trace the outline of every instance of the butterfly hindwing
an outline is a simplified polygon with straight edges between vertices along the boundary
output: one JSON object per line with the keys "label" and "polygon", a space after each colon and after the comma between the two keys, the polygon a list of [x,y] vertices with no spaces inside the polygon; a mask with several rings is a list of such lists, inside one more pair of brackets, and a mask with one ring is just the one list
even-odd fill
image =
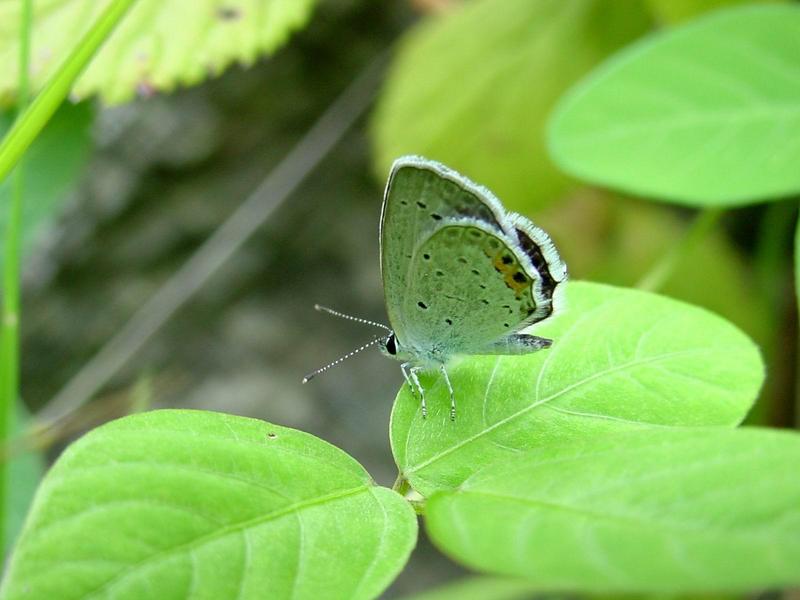
{"label": "butterfly hindwing", "polygon": [[417,247],[413,255],[407,290],[399,303],[403,315],[405,343],[413,347],[430,348],[443,358],[456,353],[478,353],[493,342],[526,326],[538,309],[532,291],[535,280],[527,270],[518,253],[504,236],[474,220],[445,222]]}

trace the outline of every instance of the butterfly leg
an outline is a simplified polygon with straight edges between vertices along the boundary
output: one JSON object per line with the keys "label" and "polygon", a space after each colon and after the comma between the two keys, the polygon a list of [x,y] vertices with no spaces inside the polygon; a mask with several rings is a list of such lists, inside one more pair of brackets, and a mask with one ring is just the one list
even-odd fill
{"label": "butterfly leg", "polygon": [[445,366],[441,365],[440,367],[443,377],[448,389],[450,398],[450,420],[455,422],[456,409],[454,392],[448,375]]}
{"label": "butterfly leg", "polygon": [[409,366],[411,363],[401,363],[401,370],[406,381],[414,396],[420,400],[423,419],[427,417],[427,408],[423,389],[419,381],[417,373],[421,368]]}

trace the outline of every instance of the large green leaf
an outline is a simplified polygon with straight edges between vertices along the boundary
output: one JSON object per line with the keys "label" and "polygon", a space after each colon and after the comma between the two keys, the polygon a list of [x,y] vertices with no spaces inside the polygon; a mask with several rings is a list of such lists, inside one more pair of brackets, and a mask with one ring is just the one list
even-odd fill
{"label": "large green leaf", "polygon": [[[106,102],[117,103],[129,100],[138,92],[147,94],[154,90],[171,90],[177,86],[194,84],[236,62],[250,64],[263,54],[271,52],[284,43],[292,31],[302,26],[308,19],[316,0],[201,0],[190,3],[155,0],[139,0],[75,85],[72,97],[81,98],[98,93]],[[32,70],[34,87],[39,87],[57,68],[79,37],[102,11],[107,3],[94,0],[40,0],[35,2],[34,27],[32,39]],[[0,101],[7,104],[15,93],[17,82],[18,35],[20,2],[0,1],[0,62],[5,68],[0,71]]]}
{"label": "large green leaf", "polygon": [[552,158],[567,172],[583,179],[641,195],[692,205],[737,205],[800,192],[800,169],[794,168],[800,159],[800,6],[760,5],[723,11],[647,39],[615,56],[572,90],[560,104],[551,121],[549,139]]}
{"label": "large green leaf", "polygon": [[524,577],[546,589],[678,592],[709,590],[745,591],[768,587],[800,584],[800,435],[766,430],[653,429],[583,437],[566,444],[544,444],[477,472],[457,489],[436,494],[427,503],[427,527],[436,545],[458,560],[478,570]]}
{"label": "large green leaf", "polygon": [[416,540],[416,518],[409,504],[391,490],[376,486],[362,467],[345,453],[308,434],[250,419],[200,411],[157,411],[123,418],[92,431],[69,448],[44,479],[13,557],[0,595],[4,599],[29,598],[78,599],[104,597],[140,599],[205,598],[372,598],[380,593],[403,566]]}
{"label": "large green leaf", "polygon": [[[22,237],[23,249],[31,242],[40,228],[57,215],[86,162],[91,146],[90,131],[93,115],[92,107],[87,102],[76,105],[66,103],[57,111],[27,152],[23,164],[24,172]],[[10,204],[12,183],[9,177],[0,186],[0,233],[4,238],[7,225],[8,211]],[[0,137],[7,131],[13,121],[10,110],[0,114]]]}
{"label": "large green leaf", "polygon": [[556,443],[568,437],[593,435],[605,431],[649,425],[731,426],[740,423],[753,403],[763,379],[763,366],[759,352],[752,342],[730,323],[706,311],[658,295],[597,284],[576,282],[567,284],[566,311],[534,328],[532,332],[556,340],[550,349],[525,356],[509,357],[472,357],[448,368],[459,408],[454,424],[448,417],[448,394],[441,378],[433,375],[421,378],[428,398],[429,418],[422,419],[418,403],[405,385],[397,396],[392,416],[391,439],[395,459],[402,473],[417,491],[427,496],[435,490],[456,487],[479,468],[530,447]]}
{"label": "large green leaf", "polygon": [[378,170],[383,175],[397,155],[415,153],[438,159],[492,189],[509,206],[520,209],[531,208],[558,197],[568,182],[551,164],[546,153],[543,134],[546,115],[565,89],[606,55],[642,34],[650,24],[642,2],[611,3],[598,0],[480,0],[467,3],[446,17],[427,20],[404,40],[378,105],[373,123]]}

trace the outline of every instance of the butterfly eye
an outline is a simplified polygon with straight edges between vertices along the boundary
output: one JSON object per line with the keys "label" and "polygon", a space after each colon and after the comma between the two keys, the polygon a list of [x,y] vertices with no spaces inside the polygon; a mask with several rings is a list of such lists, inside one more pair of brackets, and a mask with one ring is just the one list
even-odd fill
{"label": "butterfly eye", "polygon": [[397,354],[396,339],[394,333],[387,338],[385,346],[388,353],[393,356]]}

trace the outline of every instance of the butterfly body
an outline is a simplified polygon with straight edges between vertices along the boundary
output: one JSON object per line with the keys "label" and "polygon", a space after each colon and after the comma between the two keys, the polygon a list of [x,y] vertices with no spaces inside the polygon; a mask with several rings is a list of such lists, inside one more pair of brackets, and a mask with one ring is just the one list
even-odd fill
{"label": "butterfly body", "polygon": [[440,369],[451,390],[445,367],[454,356],[480,354],[522,354],[550,346],[550,341],[522,333],[523,329],[550,316],[558,303],[559,285],[566,280],[566,268],[547,234],[520,215],[506,211],[491,192],[441,164],[421,157],[407,156],[394,162],[385,191],[380,229],[381,267],[386,305],[392,331],[380,344],[384,354],[402,361],[404,375],[424,403],[424,392],[418,382],[416,372]]}

